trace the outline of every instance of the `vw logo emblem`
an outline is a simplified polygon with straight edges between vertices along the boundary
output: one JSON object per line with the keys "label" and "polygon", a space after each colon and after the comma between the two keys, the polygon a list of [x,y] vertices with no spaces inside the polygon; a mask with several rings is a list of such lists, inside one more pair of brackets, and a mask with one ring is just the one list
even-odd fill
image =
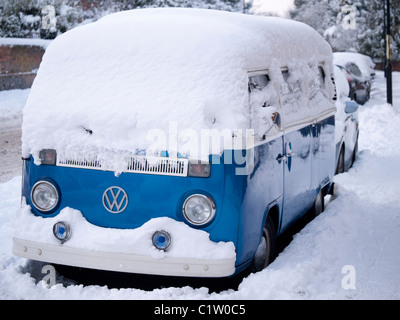
{"label": "vw logo emblem", "polygon": [[125,210],[128,204],[128,197],[126,192],[121,188],[116,186],[112,186],[112,187],[107,188],[103,194],[102,200],[104,208],[108,211],[115,214],[119,213]]}

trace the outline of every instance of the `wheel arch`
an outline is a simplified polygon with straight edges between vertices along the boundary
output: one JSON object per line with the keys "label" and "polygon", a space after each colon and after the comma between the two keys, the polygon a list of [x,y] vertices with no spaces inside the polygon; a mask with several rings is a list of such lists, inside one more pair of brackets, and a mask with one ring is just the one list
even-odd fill
{"label": "wheel arch", "polygon": [[273,223],[274,228],[277,236],[280,226],[280,215],[279,204],[276,200],[266,207],[262,225],[261,224],[260,234],[262,234],[262,230],[264,227],[267,221],[268,217],[270,217]]}

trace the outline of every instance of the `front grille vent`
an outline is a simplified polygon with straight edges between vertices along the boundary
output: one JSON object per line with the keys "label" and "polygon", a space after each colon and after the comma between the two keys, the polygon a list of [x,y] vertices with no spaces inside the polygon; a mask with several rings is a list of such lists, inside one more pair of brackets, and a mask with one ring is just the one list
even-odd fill
{"label": "front grille vent", "polygon": [[[126,168],[123,172],[150,174],[158,175],[181,176],[187,176],[188,168],[188,160],[181,158],[157,157],[136,156],[132,156],[127,158],[127,164]],[[100,160],[76,159],[69,159],[57,158],[57,166],[63,167],[67,167],[89,169],[109,171],[114,171],[114,170],[103,165]]]}
{"label": "front grille vent", "polygon": [[98,169],[102,170],[103,169],[99,160],[87,160],[67,159],[58,159],[57,157],[57,166],[68,167],[84,168],[89,169]]}

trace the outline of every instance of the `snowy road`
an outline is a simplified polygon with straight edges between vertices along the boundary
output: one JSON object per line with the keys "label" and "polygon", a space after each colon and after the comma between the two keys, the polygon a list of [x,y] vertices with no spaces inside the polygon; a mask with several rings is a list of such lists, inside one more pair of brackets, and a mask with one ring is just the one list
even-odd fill
{"label": "snowy road", "polygon": [[30,89],[23,90],[0,91],[0,161],[1,165],[0,174],[0,184],[21,173],[21,134],[22,110],[25,102],[30,91]]}
{"label": "snowy road", "polygon": [[[5,95],[0,92],[0,154],[1,158],[0,185],[0,299],[225,299],[400,299],[400,151],[400,73],[393,73],[394,91],[394,108],[385,104],[385,80],[382,72],[377,72],[371,99],[366,105],[360,107],[360,125],[359,156],[353,167],[346,173],[336,176],[337,196],[327,204],[325,212],[311,222],[295,236],[293,240],[270,266],[262,272],[250,275],[243,280],[237,290],[228,290],[212,294],[207,288],[175,287],[146,291],[139,289],[110,289],[105,286],[82,286],[60,280],[49,290],[38,281],[44,276],[40,270],[44,264],[32,263],[24,259],[13,256],[11,252],[11,220],[20,203],[20,177],[15,168],[19,168],[19,158],[5,146],[5,132],[18,131],[21,109],[13,113],[2,108]],[[18,132],[6,144],[18,145]],[[22,103],[26,98],[26,90],[17,95]],[[9,167],[13,162],[15,167],[10,172]]]}

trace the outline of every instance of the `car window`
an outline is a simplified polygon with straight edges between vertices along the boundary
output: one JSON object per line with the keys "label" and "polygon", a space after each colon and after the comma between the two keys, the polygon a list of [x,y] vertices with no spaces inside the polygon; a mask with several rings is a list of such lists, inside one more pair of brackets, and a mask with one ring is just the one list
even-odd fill
{"label": "car window", "polygon": [[261,90],[265,88],[268,84],[270,81],[270,79],[268,75],[255,75],[257,76],[253,76],[249,77],[249,88],[250,92],[253,92],[257,90]]}
{"label": "car window", "polygon": [[312,105],[315,103],[314,99],[317,98],[318,94],[323,93],[321,94],[328,98],[328,94],[326,91],[325,78],[325,74],[324,70],[322,66],[318,66],[318,75],[316,75],[313,79],[308,82],[308,95]]}
{"label": "car window", "polygon": [[315,74],[313,79],[308,82],[308,96],[311,109],[312,108],[318,108],[322,104],[326,104],[326,99],[328,99],[329,95],[326,88],[326,79],[325,72],[322,66],[318,66],[318,74]]}
{"label": "car window", "polygon": [[307,118],[309,115],[308,102],[309,100],[307,96],[307,87],[308,83],[304,83],[304,73],[302,69],[297,69],[292,71],[290,70],[283,70],[282,73],[283,81],[280,85],[280,98],[282,113],[281,121],[283,126],[287,124],[291,123]]}
{"label": "car window", "polygon": [[285,83],[281,84],[282,105],[295,103],[302,95],[301,83],[300,80],[290,79],[290,74],[288,70],[284,70],[283,69],[282,74]]}
{"label": "car window", "polygon": [[254,131],[255,139],[262,140],[266,138],[266,135],[270,126],[272,114],[277,111],[278,103],[278,95],[275,87],[268,74],[249,76],[249,94],[251,121],[251,126]]}
{"label": "car window", "polygon": [[320,66],[318,67],[319,75],[319,80],[320,86],[321,88],[325,88],[325,74],[324,70],[322,66]]}
{"label": "car window", "polygon": [[357,65],[356,65],[352,63],[348,65],[348,70],[353,74],[358,77],[362,76],[361,75],[361,72]]}

